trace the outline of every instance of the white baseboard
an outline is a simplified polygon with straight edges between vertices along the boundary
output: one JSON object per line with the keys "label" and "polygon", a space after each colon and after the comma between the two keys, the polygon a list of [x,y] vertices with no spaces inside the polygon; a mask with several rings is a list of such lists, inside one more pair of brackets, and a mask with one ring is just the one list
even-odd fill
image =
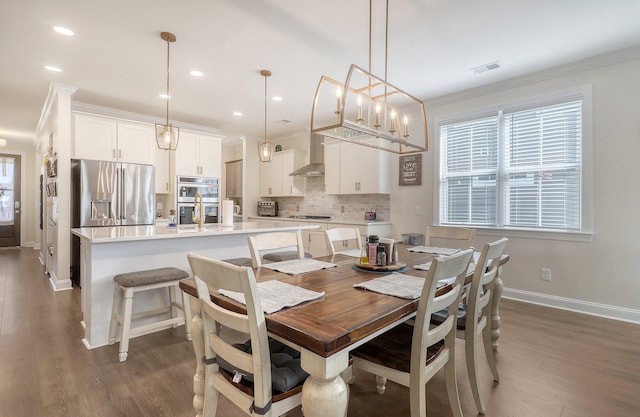
{"label": "white baseboard", "polygon": [[504,288],[503,298],[511,299],[524,302],[546,306],[590,315],[608,318],[633,323],[640,324],[640,310],[637,310],[614,306],[549,295],[538,293],[508,288]]}
{"label": "white baseboard", "polygon": [[72,283],[70,279],[59,281],[56,278],[55,274],[51,271],[49,275],[50,276],[49,280],[53,290],[55,291],[70,290],[72,289]]}

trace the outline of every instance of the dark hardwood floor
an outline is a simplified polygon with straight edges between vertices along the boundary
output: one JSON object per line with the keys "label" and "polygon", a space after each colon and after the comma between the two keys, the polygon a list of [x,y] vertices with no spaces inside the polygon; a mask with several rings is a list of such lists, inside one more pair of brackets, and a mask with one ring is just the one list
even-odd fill
{"label": "dark hardwood floor", "polygon": [[[130,340],[129,358],[123,363],[118,362],[117,345],[87,350],[81,342],[82,334],[79,289],[53,293],[34,249],[0,249],[0,417],[113,416],[195,416],[192,406],[192,379],[195,368],[195,357],[181,327]],[[497,358],[501,382],[494,385],[485,360],[481,361],[482,394],[487,403],[486,417],[636,417],[640,416],[640,326],[507,300],[503,300],[501,307],[503,326]],[[409,390],[389,382],[385,396],[377,395],[374,376],[361,373],[350,387],[349,416],[377,417],[409,416]],[[439,376],[428,384],[428,416],[450,416],[443,377]],[[459,341],[457,354],[459,388],[464,415],[477,415],[468,382],[463,353],[463,342]],[[223,398],[218,417],[245,415]],[[289,416],[302,416],[298,409]]]}

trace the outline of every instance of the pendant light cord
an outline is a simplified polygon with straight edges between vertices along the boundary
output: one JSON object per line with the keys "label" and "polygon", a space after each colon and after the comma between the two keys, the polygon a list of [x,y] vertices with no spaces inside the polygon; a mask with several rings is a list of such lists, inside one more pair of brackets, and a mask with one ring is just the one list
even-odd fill
{"label": "pendant light cord", "polygon": [[169,90],[169,86],[170,58],[170,41],[168,38],[167,43],[167,72],[166,93],[167,97],[166,98],[166,125],[169,126],[169,103],[170,97]]}
{"label": "pendant light cord", "polygon": [[264,75],[264,87],[265,91],[264,96],[264,106],[265,110],[264,111],[265,115],[264,122],[264,141],[266,144],[267,138],[267,79],[268,75]]}

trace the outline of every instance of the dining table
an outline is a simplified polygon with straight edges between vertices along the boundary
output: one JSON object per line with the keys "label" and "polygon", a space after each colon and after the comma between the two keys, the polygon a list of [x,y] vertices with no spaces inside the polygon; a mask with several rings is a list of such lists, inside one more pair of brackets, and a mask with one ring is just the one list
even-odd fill
{"label": "dining table", "polygon": [[[350,351],[416,315],[419,300],[396,297],[353,287],[358,284],[392,273],[391,272],[364,270],[357,267],[358,258],[338,253],[316,259],[337,265],[333,267],[295,275],[287,274],[263,267],[253,269],[257,283],[275,280],[306,289],[324,293],[324,297],[264,315],[269,336],[299,351],[302,367],[309,375],[302,388],[302,403],[305,417],[345,417],[348,403],[348,390],[344,380],[348,378]],[[202,416],[204,400],[205,366],[200,359],[204,357],[204,337],[199,305],[194,279],[189,277],[180,282],[181,289],[192,296],[192,318],[191,325],[192,341],[197,360],[197,366],[193,381],[194,393],[193,403],[197,417]],[[426,278],[427,271],[414,269],[414,265],[425,264],[440,255],[409,251],[410,246],[397,243],[398,267],[403,262],[406,266],[401,274]],[[497,350],[500,334],[499,303],[503,288],[501,273],[502,267],[510,258],[503,254],[494,288],[491,305],[491,323],[493,347]],[[211,298],[214,303],[238,312],[246,312],[245,306],[210,289]],[[441,293],[448,291],[450,287],[446,285],[437,290]],[[471,281],[473,269],[467,273],[467,282]]]}

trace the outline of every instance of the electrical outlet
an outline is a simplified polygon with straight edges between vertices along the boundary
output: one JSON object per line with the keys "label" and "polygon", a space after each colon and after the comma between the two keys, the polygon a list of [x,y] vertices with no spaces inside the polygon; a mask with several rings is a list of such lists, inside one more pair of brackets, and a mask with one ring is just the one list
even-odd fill
{"label": "electrical outlet", "polygon": [[415,206],[415,215],[418,216],[422,215],[422,206]]}
{"label": "electrical outlet", "polygon": [[297,205],[296,208],[296,212],[299,212],[300,210],[299,205]]}
{"label": "electrical outlet", "polygon": [[547,268],[542,268],[541,271],[541,280],[546,281],[551,281],[551,270]]}
{"label": "electrical outlet", "polygon": [[341,213],[344,213],[344,206],[341,206]]}

